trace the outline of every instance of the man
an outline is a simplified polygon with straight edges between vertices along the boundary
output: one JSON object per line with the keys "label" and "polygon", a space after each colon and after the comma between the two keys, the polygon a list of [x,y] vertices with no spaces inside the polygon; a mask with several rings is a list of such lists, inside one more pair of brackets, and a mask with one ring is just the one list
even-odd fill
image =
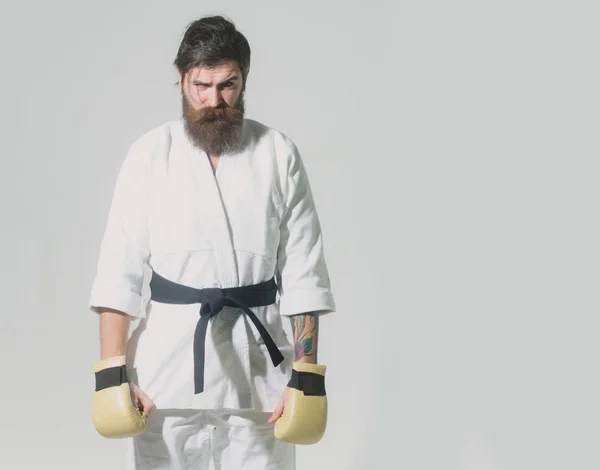
{"label": "man", "polygon": [[[320,315],[335,311],[317,213],[304,166],[295,144],[280,132],[244,117],[244,94],[250,66],[250,48],[245,37],[223,17],[206,17],[192,23],[185,33],[175,61],[183,109],[182,118],[146,133],[131,146],[119,174],[99,257],[89,305],[100,317],[101,362],[96,367],[95,424],[111,435],[130,436],[129,467],[139,469],[206,469],[212,459],[218,469],[295,469],[293,440],[276,439],[274,428],[288,412],[292,395],[303,388],[292,384],[305,379],[308,399],[323,399],[324,387],[316,379],[325,372],[317,362],[318,320]],[[127,435],[115,411],[123,411],[127,402],[144,411],[144,417],[127,410],[129,421],[140,430]],[[151,272],[150,301],[141,309],[146,267]],[[294,341],[290,342],[283,328],[282,317],[291,317]],[[308,415],[324,414],[325,407],[310,401]],[[131,319],[141,319],[129,338]],[[303,417],[296,419],[296,426],[304,426]],[[120,395],[123,385],[129,393]]]}

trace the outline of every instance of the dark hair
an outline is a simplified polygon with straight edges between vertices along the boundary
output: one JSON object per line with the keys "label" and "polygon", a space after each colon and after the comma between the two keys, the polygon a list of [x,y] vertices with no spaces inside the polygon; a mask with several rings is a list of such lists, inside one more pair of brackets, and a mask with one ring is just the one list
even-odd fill
{"label": "dark hair", "polygon": [[238,31],[233,23],[221,16],[210,16],[196,20],[189,25],[184,35],[175,59],[174,64],[179,70],[183,76],[192,68],[201,66],[212,67],[231,60],[237,61],[241,71],[244,85],[249,72],[251,53],[249,43],[242,33]]}

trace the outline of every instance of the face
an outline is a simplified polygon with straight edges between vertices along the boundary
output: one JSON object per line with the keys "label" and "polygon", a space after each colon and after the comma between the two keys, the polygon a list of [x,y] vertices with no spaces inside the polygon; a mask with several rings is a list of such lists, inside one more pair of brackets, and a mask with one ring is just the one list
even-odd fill
{"label": "face", "polygon": [[196,146],[212,155],[220,154],[224,151],[233,149],[240,143],[244,116],[243,86],[241,73],[237,62],[228,62],[211,68],[203,67],[192,68],[182,77],[181,72],[177,71],[180,90],[182,94],[183,115],[186,131],[190,139]]}

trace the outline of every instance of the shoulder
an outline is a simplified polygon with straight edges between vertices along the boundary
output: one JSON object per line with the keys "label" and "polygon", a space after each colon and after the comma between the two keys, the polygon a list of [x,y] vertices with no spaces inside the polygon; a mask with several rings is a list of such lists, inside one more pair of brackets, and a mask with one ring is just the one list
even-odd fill
{"label": "shoulder", "polygon": [[137,167],[138,169],[145,168],[146,170],[168,153],[172,144],[173,137],[181,126],[181,121],[173,120],[164,123],[149,130],[136,138],[130,143],[124,165]]}
{"label": "shoulder", "polygon": [[274,154],[278,161],[288,166],[301,158],[300,153],[296,144],[287,134],[276,128],[252,119],[245,119],[245,133],[250,142],[254,143],[253,147],[269,148]]}
{"label": "shoulder", "polygon": [[143,151],[144,150],[153,150],[157,147],[160,147],[169,143],[173,136],[181,125],[181,122],[177,120],[167,122],[155,127],[133,140],[130,146],[131,149]]}

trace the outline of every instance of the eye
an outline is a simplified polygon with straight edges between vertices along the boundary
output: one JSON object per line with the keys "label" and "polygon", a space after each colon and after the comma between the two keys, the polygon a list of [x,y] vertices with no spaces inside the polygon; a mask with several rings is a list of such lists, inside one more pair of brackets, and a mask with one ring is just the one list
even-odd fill
{"label": "eye", "polygon": [[229,81],[222,84],[223,89],[224,88],[229,88],[233,87],[233,82]]}

